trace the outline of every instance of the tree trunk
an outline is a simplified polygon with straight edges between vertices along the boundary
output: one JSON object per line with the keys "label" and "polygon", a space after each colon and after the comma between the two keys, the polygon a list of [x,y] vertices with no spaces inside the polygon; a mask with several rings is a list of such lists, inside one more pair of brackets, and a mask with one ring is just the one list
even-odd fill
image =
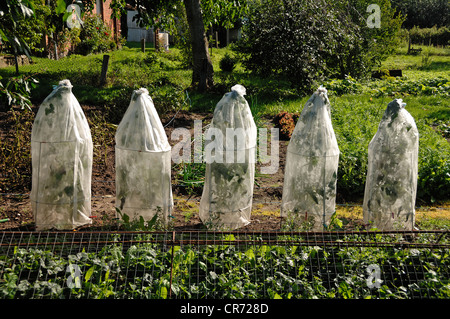
{"label": "tree trunk", "polygon": [[200,91],[204,91],[210,88],[214,85],[213,80],[213,68],[208,49],[208,41],[206,36],[200,4],[200,0],[184,0],[185,9],[191,35],[192,50],[193,56],[193,65],[192,86],[197,88]]}

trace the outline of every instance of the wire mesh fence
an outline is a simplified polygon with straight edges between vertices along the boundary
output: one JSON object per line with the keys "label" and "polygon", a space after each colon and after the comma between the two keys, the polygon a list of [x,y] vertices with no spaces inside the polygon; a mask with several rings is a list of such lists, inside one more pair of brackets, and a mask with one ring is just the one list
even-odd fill
{"label": "wire mesh fence", "polygon": [[77,299],[94,298],[133,299],[264,299],[282,298],[287,299],[312,298],[450,298],[449,270],[450,262],[448,231],[382,232],[378,231],[330,232],[213,232],[209,231],[115,232],[78,231],[74,232],[22,232],[5,231],[0,234],[0,295],[2,299],[12,298],[41,299],[56,298]]}

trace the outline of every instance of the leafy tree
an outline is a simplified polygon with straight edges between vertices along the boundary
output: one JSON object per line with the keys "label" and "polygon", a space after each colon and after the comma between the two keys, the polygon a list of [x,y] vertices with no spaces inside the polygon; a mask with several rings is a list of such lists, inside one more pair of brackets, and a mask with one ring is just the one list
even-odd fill
{"label": "leafy tree", "polygon": [[[45,34],[52,40],[54,52],[49,56],[54,56],[55,59],[58,59],[58,48],[66,45],[69,40],[73,44],[77,44],[80,40],[79,36],[80,30],[74,30],[77,28],[68,29],[66,23],[71,13],[67,9],[68,5],[72,4],[73,0],[51,0],[46,2],[46,4],[50,9],[50,13],[44,17],[42,17],[45,21]],[[85,12],[89,12],[93,10],[95,2],[95,0],[79,0],[75,3],[81,8],[81,19]]]}
{"label": "leafy tree", "polygon": [[16,59],[16,73],[18,73],[17,55],[22,52],[29,56],[29,48],[27,44],[20,35],[17,29],[17,25],[16,21],[24,17],[30,17],[34,15],[32,4],[29,0],[5,0],[0,3],[0,39],[2,43],[7,43],[11,47]]}
{"label": "leafy tree", "polygon": [[79,31],[79,41],[76,45],[74,49],[74,53],[79,54],[86,55],[92,53],[96,53],[105,52],[116,47],[116,43],[112,39],[110,36],[110,30],[97,15],[85,15],[83,22],[83,27]]}
{"label": "leafy tree", "polygon": [[400,12],[407,17],[403,23],[403,27],[410,29],[414,27],[414,26],[422,28],[430,28],[434,26],[439,27],[450,26],[450,2],[447,0],[392,0],[392,5]]}
{"label": "leafy tree", "polygon": [[346,0],[342,1],[332,0],[262,0],[252,4],[247,20],[244,24],[243,37],[235,48],[246,68],[262,75],[278,75],[288,79],[294,86],[303,91],[312,91],[316,83],[330,77],[343,78],[347,76],[358,78],[368,74],[371,68],[392,52],[396,39],[396,34],[400,27],[401,17],[394,17],[389,0],[379,0],[381,23],[380,28],[372,28],[368,26],[367,19],[370,14],[365,11],[372,0]]}
{"label": "leafy tree", "polygon": [[[366,10],[375,2],[372,0],[348,0],[346,1],[335,1],[339,6],[339,14],[347,20],[347,27],[350,31],[340,30],[334,30],[338,32],[338,47],[340,47],[338,54],[334,54],[331,58],[330,62],[340,59],[339,66],[339,71],[336,76],[342,78],[348,75],[357,78],[370,74],[372,67],[380,65],[382,61],[394,52],[399,40],[397,35],[405,18],[394,9],[391,5],[390,0],[379,0],[375,3],[380,7],[380,27],[371,27],[368,23],[371,12]],[[354,42],[341,41],[342,37],[352,37]],[[352,32],[352,35],[346,34],[344,32]],[[345,56],[345,63],[341,62]]]}
{"label": "leafy tree", "polygon": [[[47,21],[49,16],[52,14],[52,10],[50,6],[48,6],[46,0],[32,0],[32,5],[34,14],[31,16],[26,16],[20,15],[15,18],[16,28],[17,35],[26,43],[30,55],[37,56],[43,53],[44,49],[41,44],[43,38],[48,31]],[[6,48],[12,52],[14,51],[6,42]]]}
{"label": "leafy tree", "polygon": [[[325,55],[332,53],[333,47],[328,44],[336,42],[334,33],[330,32],[328,25],[336,22],[326,18],[327,12],[331,12],[329,7],[325,11],[325,1],[321,0],[317,1],[267,0],[252,5],[243,29],[243,37],[235,49],[242,60],[245,67],[261,75],[271,76],[282,75],[299,87],[306,88],[317,78],[321,78],[326,67]],[[330,16],[334,18],[335,14]]]}
{"label": "leafy tree", "polygon": [[207,29],[213,24],[219,24],[225,26],[229,26],[235,21],[238,16],[242,15],[246,8],[246,1],[218,0],[153,0],[135,0],[136,8],[138,12],[136,19],[141,26],[160,28],[171,28],[173,29],[178,18],[185,15],[189,26],[190,36],[190,43],[192,50],[192,86],[201,91],[207,90],[214,85],[213,76],[214,72],[208,49]]}

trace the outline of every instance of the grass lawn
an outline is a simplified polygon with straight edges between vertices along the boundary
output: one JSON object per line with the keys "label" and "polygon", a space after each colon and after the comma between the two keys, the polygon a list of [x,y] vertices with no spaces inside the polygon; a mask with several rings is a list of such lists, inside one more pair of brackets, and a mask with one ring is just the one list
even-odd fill
{"label": "grass lawn", "polygon": [[[20,73],[35,74],[41,83],[33,93],[33,101],[38,104],[47,96],[53,85],[57,84],[60,79],[69,78],[74,86],[73,90],[80,102],[93,105],[127,103],[133,89],[147,86],[152,96],[166,95],[174,89],[178,92],[182,92],[188,89],[191,79],[191,71],[183,66],[181,62],[181,52],[176,48],[171,48],[169,52],[156,54],[153,48],[147,48],[145,53],[141,52],[140,44],[134,43],[129,44],[120,50],[109,52],[110,58],[107,83],[104,87],[100,87],[99,82],[103,54],[94,54],[87,56],[73,55],[58,61],[42,58],[33,58],[34,64],[20,67]],[[219,61],[227,53],[233,55],[231,48],[214,49],[211,55],[215,73],[215,82],[220,85],[213,93],[199,95],[192,92],[190,108],[196,110],[212,111],[219,98],[235,83],[240,83],[247,87],[249,103],[256,105],[266,114],[274,114],[282,110],[295,112],[302,108],[308,96],[299,96],[289,85],[285,80],[273,78],[260,78],[249,73],[238,63],[232,74],[220,70]],[[403,69],[403,81],[421,81],[425,79],[443,78],[448,80],[450,73],[450,49],[419,46],[424,50],[418,55],[406,55],[407,48],[404,43],[396,53],[383,62],[379,69]],[[385,82],[393,82],[391,78],[383,81],[376,81],[368,80],[357,84],[367,88],[382,87]],[[0,69],[0,76],[5,77],[14,75],[14,67]],[[322,83],[328,88],[329,81]],[[429,62],[423,62],[425,55]]]}

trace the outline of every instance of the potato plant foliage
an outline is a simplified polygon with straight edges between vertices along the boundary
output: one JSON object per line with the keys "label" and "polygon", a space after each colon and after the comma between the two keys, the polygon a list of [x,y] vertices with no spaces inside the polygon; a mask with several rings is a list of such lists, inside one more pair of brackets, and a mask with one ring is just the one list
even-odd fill
{"label": "potato plant foliage", "polygon": [[[218,235],[217,245],[190,245],[174,246],[147,242],[156,234],[137,234],[133,246],[121,242],[120,234],[114,234],[116,242],[104,246],[93,252],[82,250],[67,255],[47,249],[11,247],[10,256],[1,255],[0,260],[0,298],[100,298],[224,298],[228,299],[241,298],[419,298],[450,298],[450,288],[448,277],[450,258],[448,250],[442,249],[415,248],[335,246],[329,247],[289,245],[289,240],[300,239],[287,235],[285,245],[245,244],[234,245],[234,235]],[[376,265],[379,269],[378,286],[373,286],[373,275],[368,270],[370,265]],[[341,240],[367,240],[358,234],[349,234]],[[434,236],[415,239],[423,243],[435,241]],[[394,236],[383,239],[392,242],[405,239]],[[376,240],[382,240],[379,233]]]}

